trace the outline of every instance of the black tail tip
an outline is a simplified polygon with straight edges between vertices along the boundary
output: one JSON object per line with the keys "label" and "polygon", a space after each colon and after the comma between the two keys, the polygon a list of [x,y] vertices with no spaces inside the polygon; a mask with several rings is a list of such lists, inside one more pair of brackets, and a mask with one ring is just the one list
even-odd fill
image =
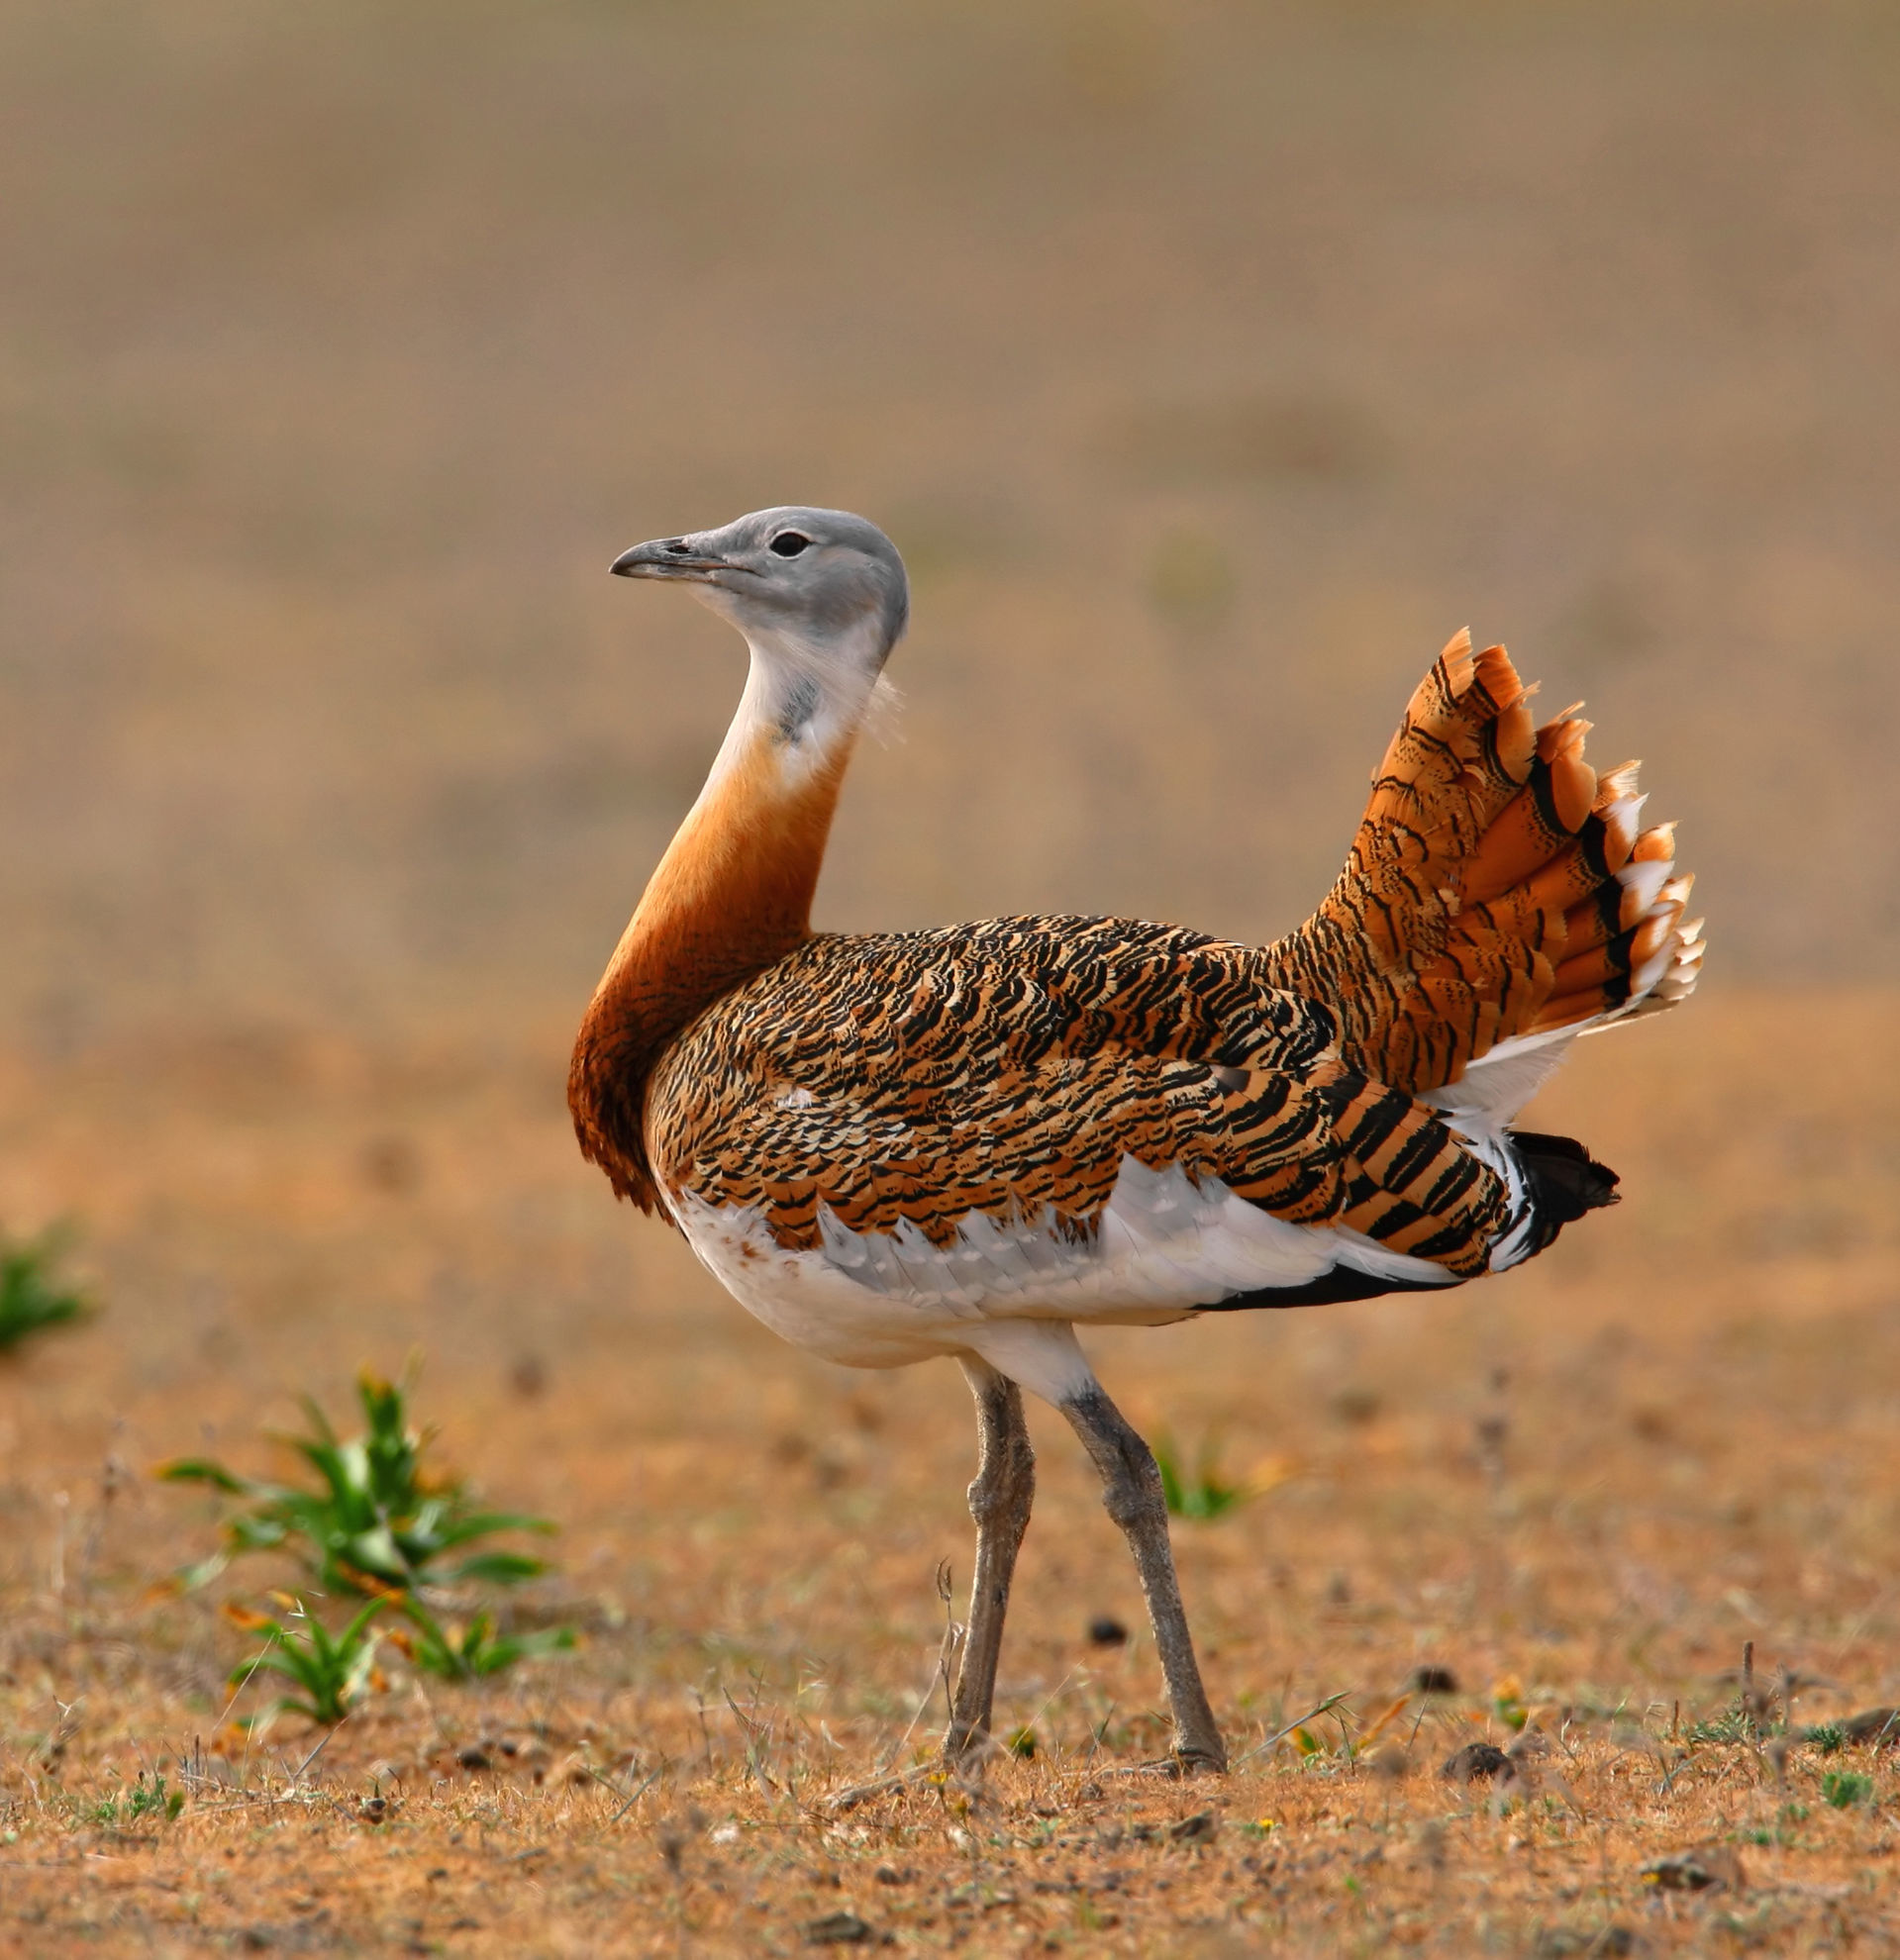
{"label": "black tail tip", "polygon": [[1583,1144],[1571,1137],[1513,1129],[1510,1138],[1525,1169],[1539,1225],[1539,1249],[1552,1240],[1563,1226],[1592,1211],[1619,1203],[1619,1177],[1613,1170],[1593,1159]]}

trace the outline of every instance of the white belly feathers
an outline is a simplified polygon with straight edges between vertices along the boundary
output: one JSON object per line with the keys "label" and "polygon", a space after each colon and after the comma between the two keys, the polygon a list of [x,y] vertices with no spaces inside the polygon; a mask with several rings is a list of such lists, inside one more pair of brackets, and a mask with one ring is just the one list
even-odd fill
{"label": "white belly feathers", "polygon": [[686,1193],[668,1194],[669,1206],[699,1259],[754,1317],[795,1345],[850,1366],[896,1366],[981,1344],[981,1329],[1003,1320],[1097,1324],[1165,1324],[1240,1293],[1303,1286],[1338,1266],[1416,1284],[1450,1284],[1452,1276],[1435,1262],[1396,1253],[1353,1231],[1289,1224],[1246,1202],[1217,1180],[1197,1185],[1178,1169],[1155,1172],[1124,1156],[1110,1202],[1089,1237],[1064,1236],[1050,1217],[1004,1223],[971,1212],[950,1246],[939,1247],[908,1223],[892,1233],[852,1232],[820,1207],[821,1247],[790,1252],[773,1241],[756,1210],[716,1209]]}

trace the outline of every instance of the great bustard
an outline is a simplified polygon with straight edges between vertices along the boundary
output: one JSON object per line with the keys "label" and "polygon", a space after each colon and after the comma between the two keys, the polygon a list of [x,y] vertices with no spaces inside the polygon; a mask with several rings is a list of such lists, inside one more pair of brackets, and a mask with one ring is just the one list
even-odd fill
{"label": "great bustard", "polygon": [[1345,870],[1311,921],[1264,950],[1155,924],[1079,917],[1014,918],[903,934],[814,935],[809,911],[845,767],[909,609],[903,561],[880,530],[847,513],[788,506],[627,550],[614,572],[685,584],[746,637],[750,674],[709,779],[648,886],[585,1015],[568,1091],[581,1146],[622,1195],[667,1218],[744,1307],[791,1342],[842,1364],[887,1368],[945,1355],[959,1362],[977,1402],[976,1569],[948,1747],[966,1754],[987,1734],[1011,1573],[1030,1514],[1035,1473],[1020,1389],[1053,1403],[1078,1432],[1135,1555],[1169,1692],[1180,1767],[1220,1770],[1227,1757],[1191,1649],[1154,1458],[1093,1377],[1076,1324],[1164,1324],[1207,1311],[1303,1305],[1450,1286],[1528,1260],[1584,1211],[1613,1202],[1616,1178],[1574,1141],[1508,1127],[1575,1036],[1683,998],[1703,952],[1667,826],[1640,831],[1635,763],[1597,775],[1582,757],[1586,724],[1565,714],[1538,729],[1508,655],[1454,637],[1415,693],[1383,761]]}

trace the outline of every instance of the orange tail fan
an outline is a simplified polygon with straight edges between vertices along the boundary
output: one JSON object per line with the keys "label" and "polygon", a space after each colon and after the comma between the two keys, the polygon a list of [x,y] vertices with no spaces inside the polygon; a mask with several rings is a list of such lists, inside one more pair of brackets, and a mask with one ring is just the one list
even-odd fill
{"label": "orange tail fan", "polygon": [[[1500,1118],[1520,1105],[1571,1034],[1674,1004],[1693,990],[1702,955],[1701,921],[1684,921],[1692,878],[1675,875],[1673,827],[1638,828],[1643,802],[1633,761],[1599,775],[1584,757],[1588,725],[1570,710],[1536,728],[1530,696],[1502,645],[1473,652],[1467,633],[1452,639],[1415,693],[1380,766],[1345,870],[1312,919],[1264,954],[1273,983],[1330,1005],[1340,1017],[1347,1058],[1376,1078],[1451,1108],[1466,1100],[1452,1092],[1472,1065],[1489,1057],[1484,1093],[1472,1100]],[[1505,1065],[1546,1046],[1553,1051],[1535,1067]]]}

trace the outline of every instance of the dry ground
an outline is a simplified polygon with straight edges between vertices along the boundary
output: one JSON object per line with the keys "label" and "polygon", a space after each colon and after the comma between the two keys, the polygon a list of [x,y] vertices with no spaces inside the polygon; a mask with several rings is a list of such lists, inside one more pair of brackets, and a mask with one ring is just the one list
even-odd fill
{"label": "dry ground", "polygon": [[[950,1368],[857,1377],[804,1361],[744,1322],[660,1230],[610,1205],[562,1134],[558,1052],[368,1051],[315,1042],[7,1064],[0,1196],[16,1215],[85,1206],[106,1312],[0,1374],[0,1927],[25,1951],[792,1951],[838,1911],[912,1950],[1127,1952],[1883,1950],[1900,1935],[1894,1758],[1695,1739],[1731,1703],[1745,1639],[1763,1678],[1794,1672],[1798,1723],[1851,1713],[1900,1691],[1900,1596],[1892,1554],[1900,1442],[1895,1003],[1888,996],[1718,996],[1667,1023],[1591,1045],[1544,1116],[1581,1130],[1627,1174],[1630,1198],[1526,1273],[1450,1298],[1239,1319],[1098,1341],[1105,1375],[1140,1420],[1279,1481],[1237,1514],[1176,1529],[1215,1702],[1238,1753],[1334,1693],[1351,1696],[1310,1759],[1283,1741],[1224,1783],[1183,1787],[1123,1774],[1165,1740],[1150,1648],[1089,1646],[1090,1617],[1142,1623],[1132,1573],[1067,1435],[1043,1419],[1044,1481],[1005,1655],[1001,1720],[1035,1730],[1036,1757],[833,1813],[839,1790],[928,1752],[934,1704],[909,1734],[944,1632],[934,1567],[968,1568],[969,1412]],[[395,1369],[413,1341],[428,1353],[419,1399],[450,1455],[493,1498],[559,1518],[563,1570],[542,1603],[588,1629],[581,1651],[476,1691],[391,1678],[307,1767],[315,1737],[290,1719],[250,1745],[220,1722],[243,1638],[213,1608],[283,1575],[239,1567],[202,1599],[153,1598],[152,1583],[211,1542],[204,1500],[145,1478],[152,1459],[205,1445],[255,1467],[305,1386],[340,1410],[357,1364]],[[1550,1747],[1506,1800],[1444,1783],[1440,1763],[1468,1738],[1512,1739],[1495,1700],[1513,1678]],[[1660,1892],[1640,1874],[1659,1856],[1716,1844],[1741,1858],[1741,1883],[1695,1895]],[[1451,1670],[1458,1692],[1406,1710],[1375,1747],[1342,1754],[1425,1663]],[[99,1822],[144,1768],[188,1794],[176,1821]],[[1815,1087],[1779,1034],[1824,1025],[1864,1063]],[[1843,1766],[1872,1774],[1872,1801],[1835,1810],[1820,1780]],[[1173,1827],[1205,1810],[1219,1828],[1182,1840]]]}

